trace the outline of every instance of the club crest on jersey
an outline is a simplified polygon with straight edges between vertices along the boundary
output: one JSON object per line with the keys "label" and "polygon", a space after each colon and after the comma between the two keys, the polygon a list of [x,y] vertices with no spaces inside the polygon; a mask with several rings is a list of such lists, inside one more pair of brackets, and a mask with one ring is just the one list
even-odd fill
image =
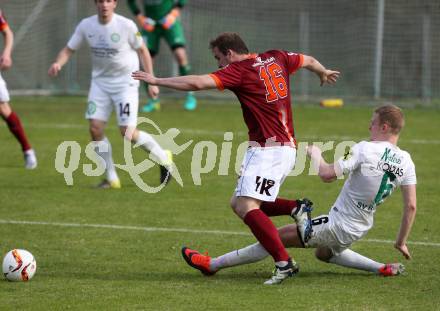
{"label": "club crest on jersey", "polygon": [[119,42],[120,39],[120,35],[117,33],[112,33],[110,39],[111,37],[112,42],[116,43]]}

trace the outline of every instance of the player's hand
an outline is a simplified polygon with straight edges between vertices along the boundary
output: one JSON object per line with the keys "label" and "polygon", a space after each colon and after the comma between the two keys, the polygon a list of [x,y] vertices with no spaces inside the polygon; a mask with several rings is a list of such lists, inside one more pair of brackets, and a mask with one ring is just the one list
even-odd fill
{"label": "player's hand", "polygon": [[148,17],[141,15],[143,14],[138,14],[136,17],[136,19],[140,27],[148,32],[153,32],[155,28],[156,22],[156,21]]}
{"label": "player's hand", "polygon": [[175,23],[177,19],[180,14],[180,9],[176,8],[174,8],[171,12],[161,19],[159,22],[165,30],[167,30],[171,28]]}
{"label": "player's hand", "polygon": [[307,155],[311,158],[315,157],[322,154],[320,148],[314,145],[308,145],[306,151],[307,151]]}
{"label": "player's hand", "polygon": [[397,242],[394,246],[397,250],[401,252],[404,257],[408,260],[412,259],[408,248],[406,244],[398,245]]}
{"label": "player's hand", "polygon": [[48,75],[52,77],[53,77],[57,76],[59,72],[61,69],[61,68],[60,64],[59,64],[55,62],[56,63],[53,63],[50,67],[48,71]]}
{"label": "player's hand", "polygon": [[340,72],[326,69],[326,70],[319,75],[320,77],[321,82],[320,84],[322,87],[325,83],[332,84],[336,83],[337,79],[339,78]]}
{"label": "player's hand", "polygon": [[153,85],[149,84],[148,87],[148,93],[151,98],[156,99],[158,97],[159,93],[159,88],[155,85]]}
{"label": "player's hand", "polygon": [[12,65],[12,60],[10,56],[11,55],[2,55],[0,58],[0,68],[1,70],[5,70],[9,69]]}
{"label": "player's hand", "polygon": [[133,79],[143,81],[149,84],[150,85],[156,85],[156,78],[154,75],[141,71],[136,71],[132,73],[132,77]]}

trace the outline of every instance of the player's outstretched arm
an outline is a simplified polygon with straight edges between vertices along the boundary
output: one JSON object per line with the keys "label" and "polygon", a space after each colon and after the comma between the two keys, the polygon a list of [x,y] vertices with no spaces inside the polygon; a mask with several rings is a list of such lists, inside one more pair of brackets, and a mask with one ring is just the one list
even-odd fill
{"label": "player's outstretched arm", "polygon": [[340,167],[337,163],[329,164],[324,160],[322,156],[322,152],[319,147],[315,146],[316,145],[312,145],[307,147],[307,155],[311,158],[311,163],[317,172],[322,181],[327,182],[331,182],[337,179],[337,175],[338,176],[342,174]]}
{"label": "player's outstretched arm", "polygon": [[178,90],[185,91],[194,91],[210,89],[214,89],[217,87],[215,82],[213,78],[209,75],[191,75],[175,77],[163,78],[158,78],[148,73],[140,71],[132,72],[132,77],[137,80],[143,81],[149,84],[166,87]]}
{"label": "player's outstretched arm", "polygon": [[67,63],[74,51],[66,46],[59,53],[55,61],[50,67],[48,71],[48,75],[52,77],[53,77],[57,76],[62,67]]}
{"label": "player's outstretched arm", "polygon": [[8,25],[5,29],[3,29],[2,33],[4,37],[4,46],[3,51],[0,57],[0,68],[1,70],[5,70],[9,69],[12,65],[12,60],[11,56],[13,47],[13,33],[11,29],[10,29]]}
{"label": "player's outstretched arm", "polygon": [[321,86],[325,84],[325,83],[332,84],[336,83],[337,79],[339,78],[340,72],[338,71],[331,70],[327,69],[317,60],[313,57],[311,56],[303,55],[303,63],[302,67],[303,67],[315,73],[319,76],[320,80],[320,84]]}
{"label": "player's outstretched arm", "polygon": [[406,259],[411,259],[411,255],[408,248],[406,244],[409,235],[415,218],[417,208],[416,207],[416,185],[402,185],[401,188],[403,198],[404,206],[402,218],[400,227],[398,235],[396,240],[395,247],[398,251],[399,250]]}
{"label": "player's outstretched arm", "polygon": [[[137,51],[138,54],[141,61],[142,66],[145,72],[149,73],[153,75],[154,75],[153,64],[152,58],[150,53],[148,49],[145,45],[146,44],[142,44],[140,48]],[[152,98],[156,98],[159,94],[159,88],[155,85],[149,84],[148,87],[148,92],[150,97]]]}

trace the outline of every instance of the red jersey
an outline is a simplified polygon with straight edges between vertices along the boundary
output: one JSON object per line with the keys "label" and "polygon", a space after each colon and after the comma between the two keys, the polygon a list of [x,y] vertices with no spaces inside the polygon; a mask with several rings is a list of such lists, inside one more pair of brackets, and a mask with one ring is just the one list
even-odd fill
{"label": "red jersey", "polygon": [[244,119],[249,131],[249,141],[254,141],[263,146],[270,140],[281,143],[295,143],[292,116],[289,75],[301,68],[303,61],[303,55],[279,50],[272,50],[259,54],[253,54],[246,60],[232,63],[210,75],[216,82],[218,90],[229,89],[236,95],[241,105]]}
{"label": "red jersey", "polygon": [[8,27],[8,24],[4,16],[2,11],[0,9],[0,31],[2,31]]}

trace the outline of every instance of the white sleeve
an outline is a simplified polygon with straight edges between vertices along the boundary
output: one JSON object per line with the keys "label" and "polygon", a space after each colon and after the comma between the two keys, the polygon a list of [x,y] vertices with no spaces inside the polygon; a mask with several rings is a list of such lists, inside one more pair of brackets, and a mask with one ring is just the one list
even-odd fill
{"label": "white sleeve", "polygon": [[131,47],[135,50],[137,50],[142,46],[143,42],[142,36],[134,22],[130,21],[130,22],[128,25],[128,41]]}
{"label": "white sleeve", "polygon": [[356,144],[345,154],[343,158],[339,159],[337,162],[340,168],[344,175],[346,175],[358,168],[361,163],[362,142],[357,144]]}
{"label": "white sleeve", "polygon": [[415,171],[415,166],[411,158],[409,160],[409,164],[404,175],[402,180],[401,185],[413,185],[417,184],[416,172]]}
{"label": "white sleeve", "polygon": [[82,29],[83,22],[80,22],[76,28],[75,31],[69,40],[67,44],[67,47],[72,50],[78,50],[81,46],[84,40],[84,33]]}

